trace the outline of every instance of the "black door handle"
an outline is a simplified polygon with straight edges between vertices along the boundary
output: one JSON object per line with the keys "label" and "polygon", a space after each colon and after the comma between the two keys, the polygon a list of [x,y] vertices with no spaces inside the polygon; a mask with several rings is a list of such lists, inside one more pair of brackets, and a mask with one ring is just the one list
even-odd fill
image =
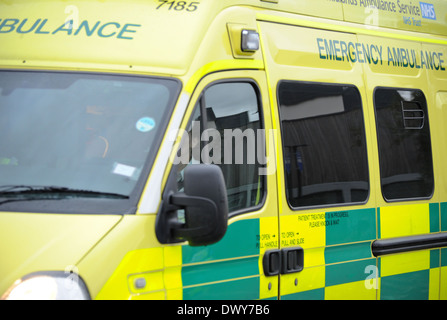
{"label": "black door handle", "polygon": [[281,251],[279,250],[269,250],[271,251],[266,251],[263,258],[263,264],[264,272],[265,276],[272,276],[279,275],[281,271]]}
{"label": "black door handle", "polygon": [[282,264],[281,273],[284,274],[294,273],[302,271],[304,267],[304,252],[303,248],[299,247],[295,247],[297,248],[286,248],[281,250],[282,260]]}
{"label": "black door handle", "polygon": [[264,274],[267,276],[273,276],[281,274],[287,274],[299,272],[303,270],[304,266],[304,252],[303,248],[299,247],[293,248],[287,248],[280,250],[277,249],[273,250],[266,251],[263,258],[263,264]]}

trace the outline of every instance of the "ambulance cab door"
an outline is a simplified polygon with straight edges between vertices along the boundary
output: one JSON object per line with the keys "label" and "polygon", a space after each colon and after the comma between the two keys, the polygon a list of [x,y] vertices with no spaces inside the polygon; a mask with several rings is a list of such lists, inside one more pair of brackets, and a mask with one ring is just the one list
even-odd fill
{"label": "ambulance cab door", "polygon": [[[227,230],[222,239],[214,244],[193,246],[186,242],[171,251],[176,251],[176,259],[181,262],[181,295],[176,298],[200,300],[277,299],[278,293],[278,275],[266,277],[264,273],[264,251],[278,249],[278,221],[276,192],[275,159],[273,148],[273,142],[269,135],[272,129],[265,72],[242,70],[236,71],[216,72],[203,77],[196,86],[183,123],[183,136],[171,174],[176,176],[177,189],[181,191],[185,182],[185,168],[201,163],[218,165],[224,176],[229,208]],[[193,181],[199,185],[202,181]]]}

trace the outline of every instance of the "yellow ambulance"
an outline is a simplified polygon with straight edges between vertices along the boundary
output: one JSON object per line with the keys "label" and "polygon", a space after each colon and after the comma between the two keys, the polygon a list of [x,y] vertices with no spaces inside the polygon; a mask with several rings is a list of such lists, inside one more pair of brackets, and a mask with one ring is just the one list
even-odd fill
{"label": "yellow ambulance", "polygon": [[366,299],[447,299],[447,70],[447,3],[443,0],[125,0],[45,0],[0,0],[0,295],[2,299],[232,299]]}

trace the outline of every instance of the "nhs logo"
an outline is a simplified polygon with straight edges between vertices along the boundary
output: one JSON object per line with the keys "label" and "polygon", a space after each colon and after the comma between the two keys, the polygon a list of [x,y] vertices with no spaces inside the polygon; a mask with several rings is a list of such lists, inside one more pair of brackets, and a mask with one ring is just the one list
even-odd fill
{"label": "nhs logo", "polygon": [[427,19],[436,20],[436,15],[434,7],[434,5],[429,3],[420,2],[420,6],[422,15],[422,17]]}

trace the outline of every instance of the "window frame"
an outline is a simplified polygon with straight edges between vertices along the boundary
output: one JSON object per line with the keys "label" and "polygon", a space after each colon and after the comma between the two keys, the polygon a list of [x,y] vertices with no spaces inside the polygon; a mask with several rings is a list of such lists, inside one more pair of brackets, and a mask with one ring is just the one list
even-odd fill
{"label": "window frame", "polygon": [[[385,202],[389,203],[393,203],[405,201],[409,201],[428,200],[432,199],[435,193],[436,184],[435,182],[434,161],[432,139],[432,134],[430,128],[430,123],[429,110],[427,96],[423,89],[411,87],[402,87],[380,86],[374,87],[372,99],[373,100],[374,116],[374,122],[376,131],[377,153],[381,195]],[[380,146],[381,142],[379,138],[379,125],[377,115],[377,111],[376,98],[377,90],[393,90],[396,92],[400,90],[411,91],[417,91],[421,92],[425,101],[425,112],[424,110],[428,128],[428,136],[430,144],[431,160],[432,187],[430,195],[425,197],[421,196],[415,197],[405,197],[399,198],[387,199],[383,191],[382,178],[382,170],[381,163]],[[413,128],[404,128],[407,130],[416,130]]]}
{"label": "window frame", "polygon": [[[355,84],[349,83],[335,83],[331,82],[309,81],[285,79],[281,79],[277,84],[276,91],[277,103],[279,118],[281,141],[281,150],[283,158],[282,164],[283,168],[282,174],[284,178],[284,182],[283,186],[285,191],[285,196],[288,205],[291,210],[296,211],[324,208],[332,208],[350,206],[355,206],[364,205],[368,203],[371,196],[371,181],[369,159],[366,119],[363,98],[359,89]],[[354,201],[325,204],[308,205],[298,206],[293,206],[290,201],[290,198],[287,192],[287,182],[285,178],[285,157],[284,140],[283,127],[281,113],[281,105],[279,91],[282,83],[290,83],[308,85],[321,85],[335,87],[351,87],[357,92],[360,103],[360,108],[362,117],[363,137],[366,163],[367,191],[367,195],[364,201],[352,202]]]}

